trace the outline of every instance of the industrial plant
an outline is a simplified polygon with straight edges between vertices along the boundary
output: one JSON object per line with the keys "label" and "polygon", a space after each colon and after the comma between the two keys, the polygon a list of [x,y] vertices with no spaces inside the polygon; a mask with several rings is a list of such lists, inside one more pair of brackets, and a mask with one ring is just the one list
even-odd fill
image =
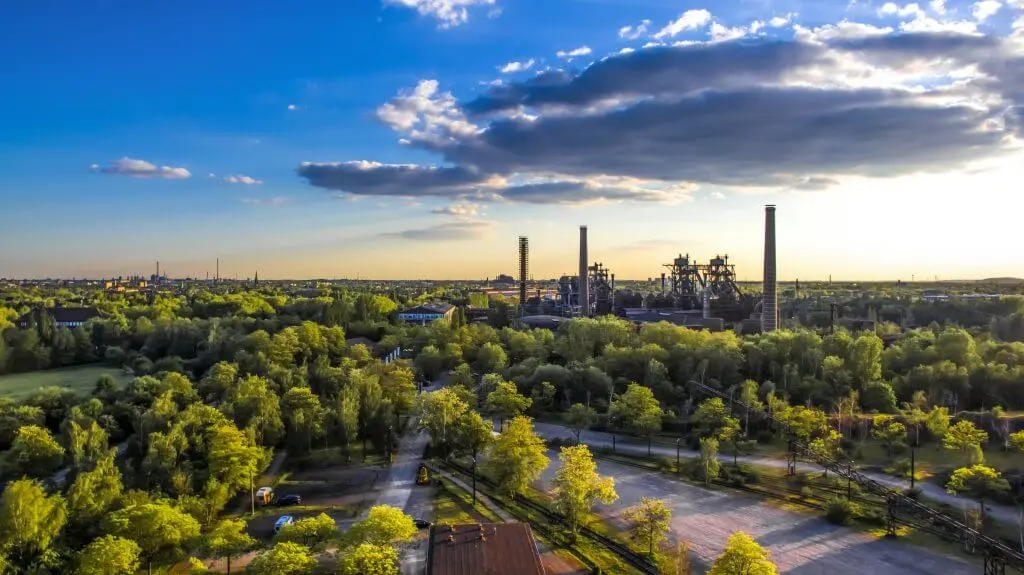
{"label": "industrial plant", "polygon": [[664,321],[689,327],[716,330],[737,327],[745,333],[776,330],[779,322],[775,230],[775,205],[765,207],[764,269],[763,294],[744,294],[737,283],[735,265],[729,263],[729,255],[717,255],[704,261],[691,257],[689,253],[680,253],[663,266],[666,271],[660,273],[660,281],[652,277],[647,283],[616,290],[615,274],[600,261],[591,262],[588,250],[588,228],[584,225],[579,228],[579,266],[577,275],[562,275],[557,281],[553,298],[542,299],[538,288],[536,297],[529,297],[528,240],[524,236],[519,239],[519,278],[520,310],[522,321],[529,325],[558,325],[564,318],[615,315],[640,323]]}

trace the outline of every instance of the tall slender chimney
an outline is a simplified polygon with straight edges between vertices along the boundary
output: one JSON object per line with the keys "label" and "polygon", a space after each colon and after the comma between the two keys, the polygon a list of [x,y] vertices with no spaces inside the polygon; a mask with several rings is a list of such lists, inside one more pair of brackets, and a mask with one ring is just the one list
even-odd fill
{"label": "tall slender chimney", "polygon": [[160,277],[160,264],[158,260],[156,263],[156,278],[159,279]]}
{"label": "tall slender chimney", "polygon": [[581,316],[586,317],[590,315],[590,300],[588,270],[587,226],[583,225],[580,228],[579,278],[579,301],[581,308]]}
{"label": "tall slender chimney", "polygon": [[520,283],[519,288],[520,310],[522,316],[525,308],[527,297],[528,260],[528,238],[525,236],[519,236],[519,279]]}
{"label": "tall slender chimney", "polygon": [[661,274],[661,292],[664,294],[666,290],[666,275],[663,271]]}
{"label": "tall slender chimney", "polygon": [[778,304],[777,283],[775,215],[776,209],[775,205],[767,205],[765,209],[765,233],[763,294],[762,321],[762,328],[764,332],[775,331],[778,327]]}

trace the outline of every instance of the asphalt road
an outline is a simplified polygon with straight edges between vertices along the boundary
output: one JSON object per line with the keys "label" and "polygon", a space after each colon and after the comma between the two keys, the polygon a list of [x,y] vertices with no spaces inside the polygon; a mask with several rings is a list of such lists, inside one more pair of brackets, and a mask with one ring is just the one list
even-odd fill
{"label": "asphalt road", "polygon": [[[921,548],[892,541],[876,539],[847,528],[836,526],[818,517],[782,510],[756,498],[725,492],[719,492],[676,481],[666,476],[607,461],[598,461],[598,472],[615,478],[620,499],[614,504],[597,506],[598,513],[621,525],[621,512],[644,497],[663,498],[671,504],[673,512],[671,529],[673,537],[689,542],[693,560],[707,568],[721,552],[729,536],[736,531],[745,531],[769,551],[780,572],[798,575],[974,575],[979,569],[956,558],[943,556]],[[545,487],[557,467],[557,454],[551,453],[552,462],[541,481]]]}
{"label": "asphalt road", "polygon": [[[916,486],[926,498],[951,505],[958,508],[977,509],[977,503],[972,500],[949,494],[940,486],[927,482],[917,482]],[[1002,522],[1016,525],[1019,520],[1019,512],[1011,507],[993,504],[986,504],[986,514],[990,517]],[[543,438],[574,438],[573,431],[566,427],[554,424],[535,422],[534,427],[537,434]],[[635,439],[617,436],[615,447],[618,452],[647,455],[647,443]],[[583,443],[595,447],[611,447],[613,443],[610,433],[586,431],[581,435]],[[909,489],[909,481],[883,474],[861,471],[866,477],[893,488]],[[768,467],[785,468],[786,461],[772,458],[740,455],[738,462]],[[651,450],[658,455],[674,457],[676,453],[675,447],[653,444]],[[821,467],[813,464],[798,462],[797,467],[800,471],[821,472]],[[700,453],[686,449],[681,449],[680,456],[686,458],[698,458]],[[729,454],[720,454],[719,459],[724,462],[732,462],[733,456]]]}

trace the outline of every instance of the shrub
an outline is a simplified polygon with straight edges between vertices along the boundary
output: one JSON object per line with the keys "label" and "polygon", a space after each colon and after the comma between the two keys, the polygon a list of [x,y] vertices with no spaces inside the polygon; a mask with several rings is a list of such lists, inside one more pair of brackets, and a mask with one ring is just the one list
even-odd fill
{"label": "shrub", "polygon": [[806,499],[810,499],[814,497],[814,492],[809,486],[805,486],[800,489],[800,496]]}
{"label": "shrub", "polygon": [[888,474],[903,478],[909,478],[911,466],[909,460],[905,459],[900,459],[895,462],[889,467],[885,468],[884,472]]}
{"label": "shrub", "polygon": [[918,500],[923,492],[918,488],[916,487],[911,489],[907,489],[904,494],[906,496],[911,499]]}
{"label": "shrub", "polygon": [[859,506],[852,502],[844,499],[834,499],[827,504],[825,516],[828,521],[838,525],[849,526],[859,514]]}
{"label": "shrub", "polygon": [[867,524],[877,526],[884,526],[887,520],[885,512],[879,509],[869,509],[861,512],[858,517],[861,521]]}

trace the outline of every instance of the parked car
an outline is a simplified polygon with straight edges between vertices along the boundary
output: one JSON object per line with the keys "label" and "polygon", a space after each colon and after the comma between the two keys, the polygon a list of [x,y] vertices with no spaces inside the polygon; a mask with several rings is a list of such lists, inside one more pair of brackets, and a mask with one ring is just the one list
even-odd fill
{"label": "parked car", "polygon": [[426,520],[419,518],[413,518],[414,523],[418,529],[427,529],[431,527],[432,523]]}
{"label": "parked car", "polygon": [[256,501],[264,505],[268,504],[272,501],[273,497],[273,489],[270,487],[260,487],[255,494]]}
{"label": "parked car", "polygon": [[300,505],[302,501],[301,496],[293,494],[285,495],[277,499],[276,504],[278,506],[289,506]]}
{"label": "parked car", "polygon": [[284,526],[292,524],[294,521],[293,517],[289,515],[284,515],[279,518],[275,523],[274,528],[274,534],[278,533]]}

